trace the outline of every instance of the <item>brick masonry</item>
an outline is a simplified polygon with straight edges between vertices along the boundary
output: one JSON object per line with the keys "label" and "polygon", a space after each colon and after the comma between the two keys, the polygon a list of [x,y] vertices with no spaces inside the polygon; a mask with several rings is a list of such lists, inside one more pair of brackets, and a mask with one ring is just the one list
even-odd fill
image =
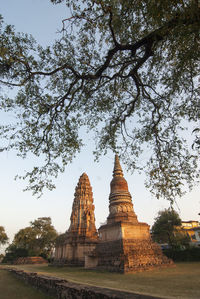
{"label": "brick masonry", "polygon": [[98,259],[97,267],[112,271],[123,273],[150,270],[159,267],[159,268],[166,267],[173,267],[174,263],[164,255],[158,245],[151,240],[150,232],[150,228],[148,224],[138,221],[137,216],[134,211],[131,195],[129,192],[127,181],[125,180],[118,156],[116,154],[112,180],[110,185],[109,208],[109,215],[107,218],[107,223],[103,225],[99,228],[99,242],[96,247],[96,255]]}
{"label": "brick masonry", "polygon": [[65,264],[70,265],[84,266],[85,258],[85,254],[91,251],[95,248],[98,241],[98,235],[95,224],[95,220],[93,198],[92,188],[88,177],[86,173],[83,173],[80,177],[77,185],[75,190],[74,199],[71,216],[70,220],[71,220],[70,226],[67,232],[62,235],[62,241],[56,245],[54,264],[59,265]]}
{"label": "brick masonry", "polygon": [[159,299],[159,297],[154,297],[145,295],[126,292],[103,288],[99,287],[91,286],[80,284],[70,282],[66,280],[37,274],[37,273],[26,272],[22,270],[13,269],[9,269],[9,271],[15,274],[18,278],[44,292],[50,296],[54,298],[71,299],[110,299],[149,299]]}
{"label": "brick masonry", "polygon": [[45,258],[39,257],[20,257],[16,259],[13,263],[14,264],[43,264],[47,263],[47,260],[43,259]]}

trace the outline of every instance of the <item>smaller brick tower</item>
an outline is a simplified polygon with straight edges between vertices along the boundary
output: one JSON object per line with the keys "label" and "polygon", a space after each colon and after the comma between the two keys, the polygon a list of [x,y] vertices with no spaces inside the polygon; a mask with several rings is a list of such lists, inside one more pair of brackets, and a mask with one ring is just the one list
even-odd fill
{"label": "smaller brick tower", "polygon": [[113,173],[113,178],[110,185],[111,189],[109,199],[109,215],[107,218],[107,223],[99,228],[99,242],[96,249],[96,255],[98,258],[98,267],[100,267],[111,271],[115,271],[124,273],[144,270],[156,267],[168,266],[173,265],[173,262],[162,254],[160,247],[151,240],[149,229],[149,224],[138,222],[137,217],[134,211],[130,193],[129,194],[128,185],[123,175],[123,172],[117,155],[116,154]]}
{"label": "smaller brick tower", "polygon": [[71,223],[69,228],[67,232],[61,236],[61,242],[56,247],[55,257],[56,263],[60,263],[64,264],[71,265],[83,266],[85,262],[85,255],[91,251],[95,248],[98,241],[98,236],[97,231],[95,225],[94,206],[93,201],[93,195],[92,190],[89,179],[86,173],[83,173],[80,177],[77,186],[75,190],[71,216]]}

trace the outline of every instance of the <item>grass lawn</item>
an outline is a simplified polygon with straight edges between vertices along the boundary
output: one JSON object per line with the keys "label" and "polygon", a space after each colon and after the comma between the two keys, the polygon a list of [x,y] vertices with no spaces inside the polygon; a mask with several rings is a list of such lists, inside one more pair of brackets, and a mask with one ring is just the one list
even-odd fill
{"label": "grass lawn", "polygon": [[7,271],[0,269],[0,299],[49,299],[53,297],[51,297],[46,295],[32,287],[27,285],[23,282],[15,277],[12,273],[10,273]]}
{"label": "grass lawn", "polygon": [[105,287],[139,293],[166,298],[193,298],[200,299],[200,262],[195,262],[193,263],[178,263],[175,268],[169,268],[123,275],[121,274],[88,270],[82,268],[62,267],[64,268],[56,267],[49,267],[46,265],[19,265],[14,267],[25,270],[53,276],[63,278],[69,281],[86,284]]}

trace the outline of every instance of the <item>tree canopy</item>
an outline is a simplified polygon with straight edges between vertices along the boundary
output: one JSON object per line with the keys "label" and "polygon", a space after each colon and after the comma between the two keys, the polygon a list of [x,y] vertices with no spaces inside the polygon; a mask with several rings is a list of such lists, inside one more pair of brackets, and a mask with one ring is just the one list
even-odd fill
{"label": "tree canopy", "polygon": [[56,238],[58,235],[56,231],[51,222],[51,217],[43,217],[35,220],[36,221],[31,222],[29,226],[23,229],[21,229],[15,234],[14,239],[11,245],[7,249],[7,255],[16,258],[16,254],[19,256],[38,256],[49,257],[54,247]]}
{"label": "tree canopy", "polygon": [[190,240],[186,233],[181,229],[181,220],[178,214],[175,210],[171,209],[164,209],[166,210],[159,211],[154,223],[152,227],[152,236],[153,240],[159,243],[166,243],[174,249],[175,248],[180,248],[181,245],[185,245],[187,246]]}
{"label": "tree canopy", "polygon": [[[10,97],[2,93],[0,108],[6,112],[12,112],[16,117],[16,122],[2,125],[0,130],[2,138],[9,141],[1,150],[16,149],[19,156],[26,157],[30,152],[37,156],[44,156],[45,164],[40,167],[36,165],[32,171],[26,173],[24,177],[30,179],[28,188],[39,194],[45,186],[50,189],[54,187],[51,177],[56,177],[80,150],[84,143],[80,135],[80,129],[84,126],[95,134],[96,148],[94,152],[97,158],[109,149],[118,153],[130,169],[143,169],[147,175],[147,185],[158,198],[163,196],[173,201],[176,196],[182,195],[186,185],[192,187],[199,174],[199,136],[200,102],[199,73],[200,41],[199,37],[200,19],[200,6],[198,0],[148,1],[107,0],[50,0],[54,4],[65,2],[72,16],[62,21],[63,27],[59,38],[52,47],[43,48],[31,37],[25,34],[17,34],[12,26],[6,26],[1,19],[0,56],[0,86],[16,89],[16,97]],[[194,132],[191,136],[191,144],[187,145],[183,132],[191,125]]]}
{"label": "tree canopy", "polygon": [[8,241],[8,237],[3,226],[0,226],[0,246],[3,245],[5,245]]}

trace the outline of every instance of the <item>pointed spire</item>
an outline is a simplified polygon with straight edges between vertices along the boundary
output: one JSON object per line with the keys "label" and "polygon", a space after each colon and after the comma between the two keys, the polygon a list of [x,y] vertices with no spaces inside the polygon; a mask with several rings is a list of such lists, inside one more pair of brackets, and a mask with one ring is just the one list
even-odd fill
{"label": "pointed spire", "polygon": [[87,174],[85,172],[80,176],[78,184],[79,183],[81,182],[82,184],[83,181],[87,181],[87,182],[90,186],[90,182]]}
{"label": "pointed spire", "polygon": [[85,178],[89,180],[88,175],[84,172],[80,177],[81,179],[81,177]]}
{"label": "pointed spire", "polygon": [[120,164],[118,155],[116,153],[115,158],[115,160],[113,173],[113,177],[114,177],[118,176],[123,177],[123,172]]}
{"label": "pointed spire", "polygon": [[75,196],[74,200],[74,204],[78,203],[76,202],[81,202],[83,204],[84,202],[89,200],[92,204],[93,200],[93,198],[92,187],[91,187],[89,179],[87,174],[84,172],[80,177],[77,185],[75,189],[75,191],[74,196]]}
{"label": "pointed spire", "polygon": [[109,198],[109,215],[107,219],[109,224],[116,222],[123,221],[128,221],[132,222],[137,223],[137,217],[134,212],[133,208],[133,204],[131,198],[131,194],[129,193],[128,186],[126,179],[124,178],[122,169],[120,164],[118,155],[115,155],[115,160],[113,174],[113,178],[110,184],[110,189],[111,187]]}
{"label": "pointed spire", "polygon": [[97,238],[97,233],[95,225],[94,206],[93,201],[93,197],[92,188],[87,174],[84,172],[80,177],[77,185],[75,189],[73,205],[72,204],[71,223],[68,232],[70,233],[72,237],[75,236],[80,236],[84,237]]}

